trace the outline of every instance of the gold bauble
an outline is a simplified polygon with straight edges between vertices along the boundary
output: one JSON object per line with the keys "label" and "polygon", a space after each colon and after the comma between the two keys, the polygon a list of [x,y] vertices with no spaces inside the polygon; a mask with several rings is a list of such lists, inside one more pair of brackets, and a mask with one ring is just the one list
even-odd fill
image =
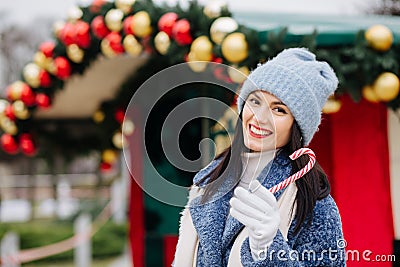
{"label": "gold bauble", "polygon": [[228,35],[223,41],[221,47],[223,56],[229,61],[233,63],[238,63],[242,61],[247,58],[248,54],[248,46],[247,42],[243,33],[236,32]]}
{"label": "gold bauble", "polygon": [[210,28],[210,34],[212,41],[216,43],[217,44],[221,44],[226,35],[233,32],[238,29],[238,23],[233,19],[229,17],[222,17],[217,19],[212,23],[212,24]]}
{"label": "gold bauble", "polygon": [[6,134],[7,133],[13,135],[17,134],[18,130],[18,129],[14,121],[5,116],[0,116],[0,126]]}
{"label": "gold bauble", "polygon": [[371,47],[376,50],[381,51],[385,51],[389,50],[393,42],[393,35],[391,30],[387,27],[383,25],[374,25],[369,28],[365,33],[365,38]]}
{"label": "gold bauble", "polygon": [[378,76],[373,85],[373,88],[375,93],[380,100],[383,101],[387,102],[392,100],[398,96],[400,88],[400,82],[398,77],[394,73],[388,72],[384,72]]}
{"label": "gold bauble", "polygon": [[123,25],[122,18],[123,20],[124,14],[121,9],[112,9],[108,11],[105,16],[105,23],[108,29],[109,29],[112,31],[118,32],[122,29]]}
{"label": "gold bauble", "polygon": [[376,94],[372,86],[368,85],[367,85],[362,88],[362,96],[368,101],[374,103],[378,103],[380,100]]}
{"label": "gold bauble", "polygon": [[67,21],[73,23],[81,19],[83,15],[83,12],[79,7],[75,6],[69,9],[68,8],[67,15]]}
{"label": "gold bauble", "polygon": [[115,133],[112,138],[112,142],[115,147],[119,149],[121,149],[127,146],[128,144],[127,140],[126,139],[122,133],[118,131],[118,132]]}
{"label": "gold bauble", "polygon": [[132,22],[132,30],[135,36],[142,38],[149,36],[152,32],[151,21],[149,14],[145,11],[140,11],[133,15]]}
{"label": "gold bauble", "polygon": [[33,59],[34,63],[38,65],[39,67],[43,69],[47,69],[52,60],[52,58],[49,58],[44,55],[43,52],[39,51],[35,53]]}
{"label": "gold bauble", "polygon": [[131,120],[127,119],[125,119],[122,126],[122,132],[125,136],[129,136],[132,135],[135,129],[135,125],[134,124]]}
{"label": "gold bauble", "polygon": [[133,35],[130,34],[126,36],[123,41],[123,45],[126,52],[132,56],[136,57],[136,56],[140,55],[143,50],[143,47]]}
{"label": "gold bauble", "polygon": [[241,83],[245,81],[250,72],[249,68],[246,66],[239,67],[235,66],[231,66],[233,67],[229,67],[227,72],[228,72],[229,77],[231,78],[233,82],[237,83]]}
{"label": "gold bauble", "polygon": [[206,61],[199,61],[196,57],[196,55],[192,52],[190,52],[187,57],[187,61],[188,65],[192,71],[197,72],[203,72],[207,68],[208,62]]}
{"label": "gold bauble", "polygon": [[154,41],[155,47],[159,53],[163,55],[167,54],[171,42],[169,37],[167,33],[163,31],[161,31],[155,36]]}
{"label": "gold bauble", "polygon": [[40,73],[41,69],[40,68],[37,64],[33,63],[28,63],[23,69],[23,75],[24,79],[31,87],[36,88],[40,86]]}
{"label": "gold bauble", "polygon": [[66,23],[63,21],[56,21],[53,25],[53,32],[54,36],[58,38],[60,34],[60,33],[64,27]]}
{"label": "gold bauble", "polygon": [[202,61],[210,61],[212,58],[212,54],[213,46],[211,42],[207,36],[201,36],[197,38],[196,38],[191,45],[190,51],[195,54],[196,59]]}
{"label": "gold bauble", "polygon": [[30,117],[30,113],[26,106],[21,100],[16,100],[18,101],[13,102],[12,106],[14,114],[18,119],[25,120],[29,118]]}
{"label": "gold bauble", "polygon": [[75,63],[81,63],[84,57],[84,51],[76,44],[70,44],[72,45],[67,46],[66,50],[68,58]]}
{"label": "gold bauble", "polygon": [[338,112],[340,110],[342,103],[337,99],[333,98],[329,98],[326,102],[324,106],[323,107],[322,112],[326,114],[330,114]]}
{"label": "gold bauble", "polygon": [[135,0],[115,0],[115,5],[118,9],[122,10],[124,14],[126,14],[130,13],[135,2]]}
{"label": "gold bauble", "polygon": [[106,38],[101,41],[101,50],[104,55],[109,58],[112,58],[116,56],[117,54],[111,47],[109,42]]}
{"label": "gold bauble", "polygon": [[7,107],[9,104],[9,102],[8,101],[4,99],[0,99],[0,116],[3,116]]}
{"label": "gold bauble", "polygon": [[9,97],[9,99],[13,100],[17,100],[21,98],[21,94],[25,86],[27,86],[26,84],[21,81],[17,81],[13,83],[9,86],[10,90],[7,93]]}
{"label": "gold bauble", "polygon": [[102,161],[110,164],[114,163],[117,159],[118,157],[118,153],[114,150],[110,149],[107,149],[102,152]]}
{"label": "gold bauble", "polygon": [[98,123],[98,124],[102,122],[103,122],[103,121],[105,117],[105,115],[103,111],[99,110],[94,113],[92,118],[94,122]]}
{"label": "gold bauble", "polygon": [[218,0],[212,0],[204,7],[203,12],[207,17],[212,18],[216,18],[220,16],[221,16],[222,10],[227,7],[226,1]]}

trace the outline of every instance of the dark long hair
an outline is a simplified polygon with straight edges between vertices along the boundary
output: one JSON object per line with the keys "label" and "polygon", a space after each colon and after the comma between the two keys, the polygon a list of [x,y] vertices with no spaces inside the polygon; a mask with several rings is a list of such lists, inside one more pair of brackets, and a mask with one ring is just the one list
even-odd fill
{"label": "dark long hair", "polygon": [[[294,230],[294,234],[298,233],[305,222],[311,223],[314,208],[317,200],[323,199],[330,194],[330,185],[326,174],[317,161],[313,168],[303,177],[296,181],[297,190],[296,201],[296,211],[295,215],[296,223]],[[220,159],[220,161],[212,172],[201,179],[197,184],[207,183],[202,200],[203,203],[210,199],[215,193],[224,180],[227,175],[233,175],[235,182],[239,182],[242,171],[241,155],[245,148],[242,127],[241,112],[236,124],[234,138],[231,145],[217,156],[216,160]],[[291,131],[291,137],[287,145],[281,149],[289,155],[298,149],[303,147],[300,128],[296,122],[294,122]],[[295,173],[305,166],[309,160],[307,155],[304,155],[291,162],[292,167],[291,174]]]}

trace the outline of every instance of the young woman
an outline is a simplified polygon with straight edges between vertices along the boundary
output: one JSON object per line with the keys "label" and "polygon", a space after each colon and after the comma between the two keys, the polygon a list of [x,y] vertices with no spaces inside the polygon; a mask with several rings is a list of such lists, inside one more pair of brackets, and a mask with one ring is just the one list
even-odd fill
{"label": "young woman", "polygon": [[271,60],[255,69],[242,86],[238,100],[239,116],[232,145],[194,177],[194,184],[191,189],[188,204],[182,213],[178,244],[173,265],[177,267],[202,266],[345,266],[345,259],[341,221],[337,207],[330,194],[330,186],[326,175],[317,162],[310,172],[285,189],[273,194],[268,189],[285,179],[305,166],[309,160],[306,155],[293,161],[289,159],[289,155],[298,149],[308,145],[316,132],[321,121],[321,110],[328,97],[336,90],[338,81],[334,72],[326,62],[317,61],[315,55],[303,48],[292,48],[285,50]]}

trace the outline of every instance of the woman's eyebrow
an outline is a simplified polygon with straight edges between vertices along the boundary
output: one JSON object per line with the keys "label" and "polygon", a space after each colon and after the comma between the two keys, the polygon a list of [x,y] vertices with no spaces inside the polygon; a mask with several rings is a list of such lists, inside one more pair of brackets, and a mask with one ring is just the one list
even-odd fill
{"label": "woman's eyebrow", "polygon": [[277,105],[281,105],[285,106],[287,105],[280,101],[273,101],[275,102],[271,102],[270,104]]}

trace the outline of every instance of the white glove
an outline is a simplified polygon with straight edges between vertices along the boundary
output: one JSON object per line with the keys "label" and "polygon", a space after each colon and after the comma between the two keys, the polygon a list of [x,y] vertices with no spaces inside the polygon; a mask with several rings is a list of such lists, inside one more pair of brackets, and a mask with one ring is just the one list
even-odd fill
{"label": "white glove", "polygon": [[234,196],[231,198],[230,203],[231,207],[230,212],[231,215],[248,228],[250,247],[253,259],[256,261],[265,259],[268,247],[271,245],[276,234],[280,223],[280,217],[279,210],[276,199],[272,193],[260,184],[258,180],[251,181],[251,183],[248,190],[238,186],[234,191]]}

